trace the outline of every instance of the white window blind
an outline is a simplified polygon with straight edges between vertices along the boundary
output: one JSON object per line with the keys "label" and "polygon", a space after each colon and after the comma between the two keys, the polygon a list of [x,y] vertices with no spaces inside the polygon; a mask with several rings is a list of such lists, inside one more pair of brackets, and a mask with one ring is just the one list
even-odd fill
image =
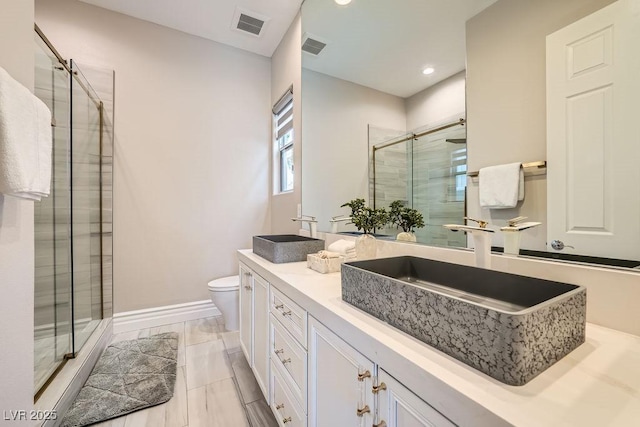
{"label": "white window blind", "polygon": [[273,107],[275,147],[277,154],[277,159],[279,172],[277,189],[281,192],[293,191],[294,179],[293,137],[293,92],[291,87],[289,89],[279,100]]}

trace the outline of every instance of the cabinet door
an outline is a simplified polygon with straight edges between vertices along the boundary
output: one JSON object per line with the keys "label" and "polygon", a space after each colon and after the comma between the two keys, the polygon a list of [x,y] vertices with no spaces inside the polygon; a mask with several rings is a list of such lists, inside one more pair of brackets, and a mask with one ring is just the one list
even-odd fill
{"label": "cabinet door", "polygon": [[455,426],[450,421],[383,370],[378,368],[378,382],[377,405],[378,411],[375,425],[391,427],[428,427]]}
{"label": "cabinet door", "polygon": [[251,272],[246,266],[240,264],[239,272],[241,281],[240,294],[240,340],[241,348],[250,366],[253,366],[253,349],[252,345],[253,329],[252,315],[253,307],[253,282]]}
{"label": "cabinet door", "polygon": [[371,426],[373,421],[372,411],[374,410],[371,377],[374,372],[374,364],[311,316],[309,322],[309,383],[308,396],[309,414],[308,418],[310,427],[344,426]]}
{"label": "cabinet door", "polygon": [[251,365],[257,381],[268,403],[269,403],[269,396],[267,387],[269,377],[268,373],[269,365],[269,283],[258,275],[253,272],[253,324],[254,328],[253,345],[253,362]]}

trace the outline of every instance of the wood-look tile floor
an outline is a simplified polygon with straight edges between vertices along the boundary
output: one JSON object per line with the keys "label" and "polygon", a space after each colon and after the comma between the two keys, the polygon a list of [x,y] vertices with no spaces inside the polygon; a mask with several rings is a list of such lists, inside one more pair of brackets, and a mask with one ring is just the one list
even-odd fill
{"label": "wood-look tile floor", "polygon": [[177,381],[172,399],[163,404],[94,425],[101,427],[268,427],[278,425],[266,402],[240,347],[238,332],[224,332],[221,316],[184,322],[114,335],[112,342],[134,339],[165,332],[179,332]]}

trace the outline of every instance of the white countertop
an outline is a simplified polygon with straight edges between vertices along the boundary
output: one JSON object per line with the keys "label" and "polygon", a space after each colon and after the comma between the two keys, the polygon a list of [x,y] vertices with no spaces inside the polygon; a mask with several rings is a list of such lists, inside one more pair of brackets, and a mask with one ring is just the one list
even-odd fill
{"label": "white countertop", "polygon": [[321,274],[306,268],[306,262],[274,264],[256,255],[250,250],[240,250],[238,256],[240,260],[303,307],[313,316],[454,422],[462,426],[490,426],[509,425],[538,427],[545,426],[640,426],[640,337],[624,333],[587,323],[586,342],[527,384],[519,387],[505,385],[425,344],[341,300],[341,273]]}

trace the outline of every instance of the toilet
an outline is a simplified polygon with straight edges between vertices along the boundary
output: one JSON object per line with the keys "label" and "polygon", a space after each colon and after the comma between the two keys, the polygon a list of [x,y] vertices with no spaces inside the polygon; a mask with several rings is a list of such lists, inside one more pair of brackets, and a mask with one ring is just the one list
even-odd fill
{"label": "toilet", "polygon": [[208,282],[208,288],[211,299],[222,315],[224,320],[226,331],[233,331],[238,330],[239,317],[239,275],[216,279]]}

